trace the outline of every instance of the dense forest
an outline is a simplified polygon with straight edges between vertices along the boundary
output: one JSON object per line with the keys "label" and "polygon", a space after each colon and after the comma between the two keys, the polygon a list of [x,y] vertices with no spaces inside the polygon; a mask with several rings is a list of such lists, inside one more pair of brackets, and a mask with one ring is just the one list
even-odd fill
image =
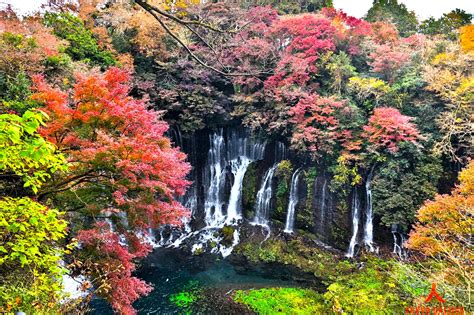
{"label": "dense forest", "polygon": [[130,0],[49,0],[37,13],[21,16],[8,5],[0,14],[0,313],[60,314],[417,314],[416,307],[450,310],[453,315],[473,310],[474,142],[474,27],[471,13],[459,9],[422,21],[397,0],[375,0],[362,20],[334,8],[331,0],[266,1]]}

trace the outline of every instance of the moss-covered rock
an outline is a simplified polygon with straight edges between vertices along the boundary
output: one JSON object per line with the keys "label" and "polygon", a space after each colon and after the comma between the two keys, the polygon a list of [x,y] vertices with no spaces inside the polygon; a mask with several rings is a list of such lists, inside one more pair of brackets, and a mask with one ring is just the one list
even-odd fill
{"label": "moss-covered rock", "polygon": [[281,222],[285,222],[289,196],[291,182],[291,178],[293,170],[292,163],[288,160],[284,160],[279,163],[276,172],[276,194],[275,192],[276,199],[275,208],[271,215],[271,219],[277,220]]}
{"label": "moss-covered rock", "polygon": [[334,312],[338,313],[359,314],[397,314],[403,312],[404,307],[412,305],[415,295],[411,292],[413,281],[408,284],[407,289],[399,285],[408,277],[402,276],[397,268],[397,262],[383,260],[369,255],[359,258],[358,262],[347,260],[341,255],[316,246],[307,240],[300,237],[287,241],[275,237],[263,243],[246,243],[239,246],[236,252],[246,257],[252,265],[264,264],[276,270],[277,264],[284,264],[312,274],[318,282],[309,282],[313,292],[305,292],[300,289],[290,289],[283,291],[279,288],[239,291],[234,296],[235,301],[245,304],[252,310],[260,314],[284,313],[287,306],[294,304],[291,300],[307,293],[311,296],[308,307],[317,308],[310,313],[298,312],[305,307],[296,304],[294,314],[330,314]]}
{"label": "moss-covered rock", "polygon": [[344,259],[342,255],[317,247],[314,242],[297,237],[288,241],[277,238],[270,239],[262,243],[248,242],[241,243],[235,250],[237,254],[242,255],[250,262],[255,264],[260,263],[278,263],[287,265],[291,265],[304,272],[312,274],[321,281],[328,281],[335,278],[340,273],[350,273],[355,267],[355,265]]}
{"label": "moss-covered rock", "polygon": [[221,243],[226,246],[231,246],[233,242],[234,235],[234,231],[235,231],[234,227],[227,225],[225,225],[222,229],[221,231],[222,237]]}
{"label": "moss-covered rock", "polygon": [[248,167],[243,180],[242,189],[242,205],[243,209],[244,217],[249,219],[254,217],[255,213],[254,214],[254,209],[258,187],[257,188],[258,183],[257,172],[257,162],[252,162]]}
{"label": "moss-covered rock", "polygon": [[313,201],[313,197],[315,193],[315,186],[317,175],[317,170],[315,166],[304,171],[304,180],[306,184],[306,195],[305,202],[301,202],[297,205],[296,214],[295,224],[297,228],[312,232],[314,231],[314,218]]}

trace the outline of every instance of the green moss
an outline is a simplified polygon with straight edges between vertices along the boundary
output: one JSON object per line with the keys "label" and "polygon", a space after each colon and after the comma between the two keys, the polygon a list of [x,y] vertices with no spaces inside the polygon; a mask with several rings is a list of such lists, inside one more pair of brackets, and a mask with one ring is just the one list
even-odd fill
{"label": "green moss", "polygon": [[282,222],[285,220],[288,203],[289,192],[291,183],[291,178],[293,170],[293,167],[291,162],[287,160],[282,160],[279,164],[276,171],[277,182],[276,197],[276,206],[275,210],[272,214],[272,217]]}
{"label": "green moss", "polygon": [[321,313],[324,309],[323,300],[321,295],[314,291],[309,289],[293,288],[266,288],[243,291],[241,290],[237,291],[233,298],[237,302],[247,305],[250,309],[260,314],[316,314]]}
{"label": "green moss", "polygon": [[405,307],[411,305],[412,299],[403,292],[399,285],[391,276],[394,271],[392,262],[374,258],[370,258],[359,272],[347,275],[340,275],[338,279],[327,287],[327,292],[323,295],[328,306],[339,313],[358,314],[399,314],[403,313]]}
{"label": "green moss", "polygon": [[248,167],[244,177],[242,191],[242,203],[244,211],[245,218],[252,218],[254,215],[254,211],[253,211],[255,203],[257,190],[257,176],[256,172],[257,168],[257,163],[251,163]]}
{"label": "green moss", "polygon": [[201,290],[199,286],[199,281],[190,281],[187,285],[183,287],[183,291],[171,295],[169,299],[171,303],[179,307],[189,311],[192,306],[200,299],[201,295]]}
{"label": "green moss", "polygon": [[223,239],[222,240],[222,244],[226,245],[227,246],[231,245],[233,243],[234,227],[227,225],[225,225],[222,229],[221,231]]}
{"label": "green moss", "polygon": [[[315,277],[326,287],[326,292],[317,298],[317,303],[309,301],[307,305],[320,307],[316,311],[310,308],[312,312],[308,312],[304,305],[296,304],[291,304],[291,300],[286,293],[276,292],[271,288],[269,292],[260,290],[240,291],[235,297],[236,301],[248,305],[251,309],[260,314],[286,313],[291,314],[329,314],[333,313],[356,314],[394,314],[403,313],[403,309],[407,306],[412,305],[415,296],[422,296],[428,288],[423,286],[423,281],[417,280],[416,273],[406,269],[401,269],[401,264],[369,256],[360,258],[362,263],[358,267],[352,262],[325,250],[312,246],[299,238],[288,242],[276,239],[272,239],[259,245],[248,243],[237,250],[252,262],[269,263],[276,262],[293,266],[305,272],[313,273]],[[287,305],[292,305],[294,311],[287,311]]]}
{"label": "green moss", "polygon": [[301,228],[311,231],[314,225],[314,217],[312,205],[313,197],[314,186],[316,181],[317,175],[317,171],[316,167],[312,167],[305,171],[304,175],[307,187],[306,203],[301,205],[297,210],[296,219],[296,224]]}
{"label": "green moss", "polygon": [[176,294],[174,294],[170,297],[170,301],[174,304],[179,307],[186,308],[190,306],[199,299],[197,297],[193,292],[180,292]]}
{"label": "green moss", "polygon": [[204,248],[202,247],[200,247],[196,249],[193,253],[193,255],[198,256],[204,253]]}
{"label": "green moss", "polygon": [[250,261],[254,263],[262,262],[265,263],[272,263],[277,262],[294,266],[305,272],[311,273],[324,281],[330,281],[337,278],[338,273],[350,273],[356,267],[347,261],[343,260],[338,256],[322,249],[305,244],[301,239],[297,239],[287,242],[277,239],[271,239],[261,244],[249,243],[240,244],[236,249],[236,252],[244,256]]}
{"label": "green moss", "polygon": [[305,171],[304,174],[307,186],[307,207],[309,208],[311,207],[312,197],[313,188],[317,177],[317,169],[316,167],[312,167]]}

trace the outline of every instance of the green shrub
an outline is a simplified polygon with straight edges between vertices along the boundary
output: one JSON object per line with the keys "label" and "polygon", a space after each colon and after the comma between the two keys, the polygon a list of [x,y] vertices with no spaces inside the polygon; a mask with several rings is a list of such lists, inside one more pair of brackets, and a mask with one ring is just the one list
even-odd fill
{"label": "green shrub", "polygon": [[92,32],[85,27],[84,23],[80,18],[68,13],[56,13],[46,12],[44,16],[44,21],[45,25],[52,28],[55,35],[68,41],[69,45],[65,51],[72,59],[89,63],[105,68],[117,64],[111,52],[104,50],[100,48],[97,41]]}

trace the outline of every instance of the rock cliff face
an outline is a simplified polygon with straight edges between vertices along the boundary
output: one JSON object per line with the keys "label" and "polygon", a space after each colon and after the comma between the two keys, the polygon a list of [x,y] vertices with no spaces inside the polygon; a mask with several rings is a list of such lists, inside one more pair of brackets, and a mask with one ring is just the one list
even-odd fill
{"label": "rock cliff face", "polygon": [[252,135],[245,129],[238,127],[229,127],[212,130],[203,130],[193,134],[183,135],[176,129],[171,129],[170,134],[175,144],[188,154],[188,159],[193,168],[189,178],[193,183],[181,201],[192,210],[192,218],[185,223],[184,231],[171,231],[162,230],[157,240],[159,244],[180,247],[183,241],[193,244],[193,251],[209,250],[228,254],[240,239],[239,228],[244,222],[261,228],[268,236],[272,233],[307,234],[321,242],[348,253],[351,244],[349,256],[353,255],[362,244],[373,251],[373,221],[370,196],[370,178],[353,190],[349,196],[342,197],[331,190],[332,174],[324,165],[317,165],[308,158],[291,151],[285,143],[269,138],[262,134]]}

